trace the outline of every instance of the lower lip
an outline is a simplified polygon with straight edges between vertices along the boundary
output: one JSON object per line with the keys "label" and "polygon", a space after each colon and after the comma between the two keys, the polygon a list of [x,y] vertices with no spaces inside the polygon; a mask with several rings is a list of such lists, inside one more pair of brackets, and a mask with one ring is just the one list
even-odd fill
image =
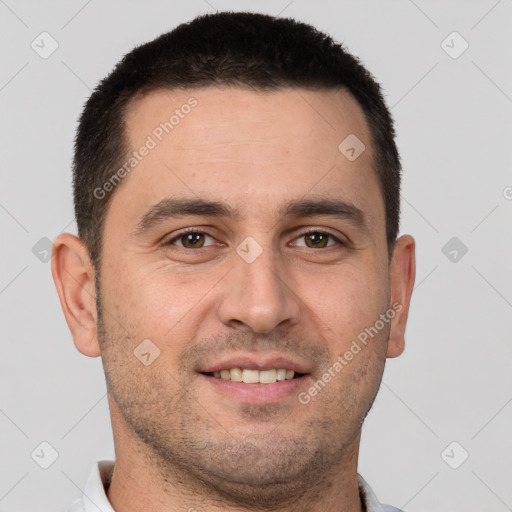
{"label": "lower lip", "polygon": [[309,379],[309,375],[304,375],[297,378],[281,381],[270,384],[249,384],[227,380],[202,374],[198,375],[222,394],[226,394],[239,401],[246,404],[261,404],[276,403],[291,396],[297,396],[301,389],[305,387]]}

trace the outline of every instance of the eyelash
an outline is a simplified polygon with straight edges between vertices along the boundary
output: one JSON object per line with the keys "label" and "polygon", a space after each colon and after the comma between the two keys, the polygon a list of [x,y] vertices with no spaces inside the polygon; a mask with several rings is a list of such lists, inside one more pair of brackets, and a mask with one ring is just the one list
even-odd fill
{"label": "eyelash", "polygon": [[[192,228],[183,231],[179,234],[163,244],[165,246],[174,245],[174,242],[182,238],[191,233],[196,234],[202,234],[214,238],[212,235],[207,232]],[[329,232],[322,230],[317,229],[304,232],[297,236],[294,240],[313,234],[318,234],[327,236],[334,240],[337,244],[343,246],[347,244],[343,243],[340,239]],[[206,247],[201,247],[196,249],[192,248],[177,246],[183,249],[197,252],[203,250],[208,248]],[[329,245],[326,247],[320,247],[320,249],[326,249],[334,245]],[[318,250],[309,247],[304,248],[309,249]]]}

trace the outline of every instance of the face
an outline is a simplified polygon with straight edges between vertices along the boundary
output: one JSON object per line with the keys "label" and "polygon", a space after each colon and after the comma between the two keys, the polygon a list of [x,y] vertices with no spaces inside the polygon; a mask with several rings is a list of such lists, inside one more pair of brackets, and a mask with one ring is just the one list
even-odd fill
{"label": "face", "polygon": [[[133,103],[128,111],[126,128],[131,148],[138,151],[142,145],[152,146],[117,187],[106,215],[99,286],[101,305],[98,334],[112,409],[114,432],[135,438],[164,471],[185,474],[229,499],[254,496],[254,486],[259,486],[259,502],[277,503],[326,477],[322,468],[335,466],[356,455],[361,424],[377,393],[384,367],[393,320],[383,198],[372,163],[374,154],[364,115],[355,100],[345,91],[322,92],[283,90],[262,93],[239,89],[204,88],[186,92],[157,91]],[[337,147],[351,133],[365,144],[365,151],[355,160],[348,159]],[[180,119],[166,132],[161,125],[178,109]]]}

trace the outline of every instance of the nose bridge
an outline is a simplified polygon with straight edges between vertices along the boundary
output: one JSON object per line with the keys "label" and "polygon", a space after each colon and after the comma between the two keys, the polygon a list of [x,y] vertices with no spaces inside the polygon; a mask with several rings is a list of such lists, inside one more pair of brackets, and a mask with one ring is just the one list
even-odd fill
{"label": "nose bridge", "polygon": [[270,247],[256,247],[253,241],[248,240],[237,248],[233,271],[229,273],[229,280],[225,288],[218,311],[220,319],[224,324],[234,327],[244,324],[255,332],[268,333],[283,323],[295,324],[299,318],[299,304],[290,284],[286,283],[286,275],[275,255]]}

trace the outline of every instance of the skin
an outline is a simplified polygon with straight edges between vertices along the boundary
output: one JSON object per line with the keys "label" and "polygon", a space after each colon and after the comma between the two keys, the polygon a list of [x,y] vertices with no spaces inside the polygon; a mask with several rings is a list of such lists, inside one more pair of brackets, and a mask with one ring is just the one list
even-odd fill
{"label": "skin", "polygon": [[[390,262],[387,255],[384,202],[373,164],[373,152],[368,127],[357,101],[346,91],[283,90],[261,93],[238,88],[204,88],[187,91],[156,91],[133,102],[126,117],[130,146],[138,149],[157,125],[193,96],[199,103],[116,188],[106,216],[99,284],[100,298],[95,293],[96,272],[81,241],[72,234],[62,234],[55,239],[52,271],[65,316],[78,350],[89,357],[103,357],[117,459],[107,496],[116,510],[126,512],[154,509],[165,511],[275,510],[290,511],[362,511],[357,482],[357,463],[362,423],[378,391],[387,357],[398,357],[404,349],[404,334],[415,274],[414,238],[406,234],[398,239]],[[392,319],[308,404],[300,404],[296,393],[273,404],[244,404],[210,386],[196,370],[226,354],[244,351],[256,354],[277,353],[301,358],[312,368],[300,391],[308,389],[393,302],[402,306]],[[220,200],[239,210],[238,219],[195,215],[165,219],[142,234],[134,234],[139,221],[152,205],[165,198]],[[303,199],[344,199],[365,213],[366,228],[330,215],[281,216],[276,212],[284,201]],[[340,153],[337,145],[351,132],[364,142],[366,149],[353,163]],[[134,355],[134,349],[148,337],[160,349],[160,356],[146,367]],[[249,264],[234,250],[249,235],[263,248],[260,256]],[[176,237],[189,227],[208,234],[190,248],[182,247],[188,240]],[[313,245],[304,230],[331,233],[326,244]]]}

